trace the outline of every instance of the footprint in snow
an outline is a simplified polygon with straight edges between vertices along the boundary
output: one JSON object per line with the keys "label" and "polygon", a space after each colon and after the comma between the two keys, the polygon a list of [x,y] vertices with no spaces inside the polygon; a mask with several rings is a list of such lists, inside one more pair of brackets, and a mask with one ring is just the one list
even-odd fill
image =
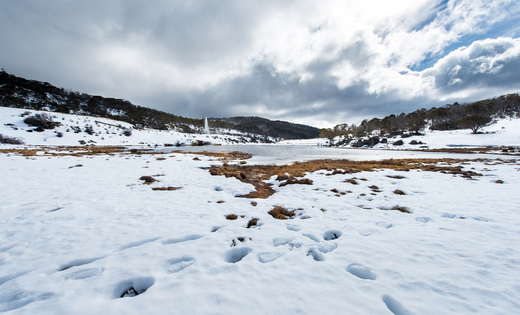
{"label": "footprint in snow", "polygon": [[277,259],[283,255],[282,253],[263,252],[258,254],[258,258],[261,263],[267,263],[275,261]]}
{"label": "footprint in snow", "polygon": [[136,247],[143,245],[147,243],[153,242],[159,239],[161,237],[153,237],[155,238],[151,238],[134,242],[124,245],[120,247],[120,250],[123,250],[131,248]]}
{"label": "footprint in snow", "polygon": [[192,265],[195,261],[196,260],[192,257],[186,256],[183,257],[170,259],[167,261],[168,265],[167,270],[168,273],[177,273]]}
{"label": "footprint in snow", "polygon": [[203,237],[203,235],[199,235],[193,234],[195,235],[188,235],[184,237],[180,238],[175,238],[166,240],[161,243],[164,245],[173,244],[183,242],[195,240],[199,239]]}
{"label": "footprint in snow", "polygon": [[298,225],[292,224],[286,224],[286,228],[291,231],[300,231],[301,229],[302,228]]}
{"label": "footprint in snow", "polygon": [[316,245],[317,250],[321,252],[322,253],[327,253],[331,252],[337,248],[337,244],[333,242],[328,242],[326,243],[321,243]]}
{"label": "footprint in snow", "polygon": [[94,257],[96,258],[91,258],[79,259],[71,261],[68,263],[62,265],[56,270],[59,272],[67,270],[73,267],[76,267],[92,263],[93,262],[101,259],[105,257]]}
{"label": "footprint in snow", "polygon": [[312,234],[308,233],[304,233],[301,235],[305,236],[318,243],[320,242],[320,239],[316,236]]}
{"label": "footprint in snow", "polygon": [[239,248],[235,248],[228,251],[225,254],[224,260],[229,263],[236,263],[240,261],[249,254],[252,250],[251,248],[247,247],[243,247]]}
{"label": "footprint in snow", "polygon": [[428,223],[431,219],[432,218],[426,217],[417,217],[415,220],[418,222],[424,223],[424,224]]}
{"label": "footprint in snow", "polygon": [[342,236],[342,232],[338,230],[330,230],[326,232],[325,232],[323,236],[323,239],[328,241],[337,239]]}
{"label": "footprint in snow", "polygon": [[374,229],[366,229],[362,230],[359,230],[359,234],[366,237],[376,233],[378,233],[378,231]]}
{"label": "footprint in snow", "polygon": [[368,268],[360,264],[354,263],[353,263],[346,268],[347,271],[353,275],[361,279],[370,280],[376,280],[377,276],[375,273],[374,273]]}
{"label": "footprint in snow", "polygon": [[294,237],[277,237],[279,238],[274,238],[273,241],[272,240],[274,246],[276,247],[288,244],[289,243],[294,240]]}
{"label": "footprint in snow", "polygon": [[66,275],[65,274],[65,279],[70,280],[81,280],[93,277],[98,275],[102,273],[104,269],[102,268],[87,268],[85,269],[81,269],[70,273]]}
{"label": "footprint in snow", "polygon": [[7,292],[2,292],[2,295],[0,297],[0,312],[6,312],[18,309],[23,307],[33,302],[46,300],[54,297],[54,294],[50,292],[40,292],[30,291],[19,290],[15,291]]}
{"label": "footprint in snow", "polygon": [[383,303],[384,302],[385,303],[387,307],[393,314],[398,315],[407,315],[411,313],[401,304],[401,303],[391,296],[386,294],[382,296]]}
{"label": "footprint in snow", "polygon": [[155,278],[151,277],[140,277],[138,278],[130,279],[122,282],[117,285],[114,291],[113,297],[114,299],[118,298],[133,297],[140,295],[147,291],[155,282]]}
{"label": "footprint in snow", "polygon": [[1,285],[11,280],[15,279],[28,273],[30,272],[28,271],[22,271],[17,273],[11,274],[1,277],[0,278],[0,285]]}
{"label": "footprint in snow", "polygon": [[381,228],[389,229],[389,228],[393,227],[393,224],[383,221],[379,222],[377,222],[376,225],[377,226]]}
{"label": "footprint in snow", "polygon": [[315,261],[323,261],[325,260],[325,256],[317,250],[314,248],[312,248],[308,251],[307,256],[312,256]]}

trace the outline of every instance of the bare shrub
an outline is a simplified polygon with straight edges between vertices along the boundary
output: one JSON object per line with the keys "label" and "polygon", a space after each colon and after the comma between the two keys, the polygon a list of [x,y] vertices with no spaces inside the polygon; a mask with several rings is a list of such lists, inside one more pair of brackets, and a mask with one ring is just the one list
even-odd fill
{"label": "bare shrub", "polygon": [[61,125],[61,123],[53,121],[51,116],[47,114],[43,113],[41,114],[37,113],[37,114],[30,116],[27,117],[23,120],[27,125],[43,129],[53,129],[57,126]]}
{"label": "bare shrub", "polygon": [[287,217],[292,217],[296,214],[294,214],[294,209],[293,211],[289,211],[285,208],[281,206],[275,206],[272,210],[268,212],[273,218],[281,220],[285,220],[289,218]]}
{"label": "bare shrub", "polygon": [[24,142],[20,139],[15,137],[11,137],[0,134],[0,143],[7,144],[24,144]]}

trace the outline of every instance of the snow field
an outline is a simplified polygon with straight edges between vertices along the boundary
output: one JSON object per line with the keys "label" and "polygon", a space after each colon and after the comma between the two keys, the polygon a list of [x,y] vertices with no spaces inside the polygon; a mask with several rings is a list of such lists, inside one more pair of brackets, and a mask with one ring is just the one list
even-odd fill
{"label": "snow field", "polygon": [[[520,307],[519,264],[520,248],[518,244],[520,162],[469,161],[463,167],[484,174],[474,180],[433,172],[419,171],[399,172],[388,170],[329,176],[323,171],[306,175],[314,185],[289,185],[282,187],[272,178],[277,193],[265,200],[236,198],[253,190],[253,186],[231,178],[210,175],[206,167],[222,163],[209,157],[176,154],[142,155],[119,154],[84,157],[26,157],[0,154],[0,167],[4,180],[0,184],[0,238],[0,311],[16,314],[143,314],[456,314],[467,313],[490,314],[514,314]],[[297,212],[293,220],[276,220],[266,213],[278,205]],[[144,175],[152,176],[159,181],[146,186],[139,178]],[[408,207],[412,213],[387,210],[397,205]],[[183,187],[174,191],[152,191],[153,187]],[[258,217],[258,226],[247,229],[247,221]],[[238,220],[225,220],[228,214],[238,214]],[[344,182],[355,176],[359,185]],[[393,194],[396,189],[402,190],[406,195]],[[389,176],[405,176],[401,180]]]}

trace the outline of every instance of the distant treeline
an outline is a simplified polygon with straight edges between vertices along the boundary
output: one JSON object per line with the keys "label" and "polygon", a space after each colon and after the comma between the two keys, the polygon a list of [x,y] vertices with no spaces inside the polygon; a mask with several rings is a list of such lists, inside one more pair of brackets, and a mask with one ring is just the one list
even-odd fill
{"label": "distant treeline", "polygon": [[420,109],[407,114],[403,113],[398,115],[392,114],[383,118],[374,118],[370,120],[363,120],[360,125],[352,124],[341,124],[329,129],[321,129],[320,136],[332,139],[338,136],[343,136],[344,138],[359,137],[365,137],[373,135],[382,136],[393,136],[405,134],[419,134],[427,128],[431,130],[444,130],[471,129],[474,133],[478,132],[480,128],[489,124],[496,118],[509,118],[520,117],[520,95],[516,93],[470,103],[460,104],[456,102],[453,104],[447,104],[443,107],[427,109]]}
{"label": "distant treeline", "polygon": [[[0,73],[0,106],[28,109],[43,110],[72,114],[77,114],[108,118],[128,122],[139,128],[151,128],[161,130],[176,130],[187,133],[198,133],[204,127],[204,120],[182,117],[157,110],[132,104],[126,100],[89,95],[56,87],[47,82],[26,79],[7,73],[3,69]],[[258,139],[263,140],[267,137],[293,139],[301,139],[314,138],[319,135],[319,128],[279,121],[273,121],[258,117],[233,117],[229,118],[211,118],[211,128],[224,128],[261,136]]]}

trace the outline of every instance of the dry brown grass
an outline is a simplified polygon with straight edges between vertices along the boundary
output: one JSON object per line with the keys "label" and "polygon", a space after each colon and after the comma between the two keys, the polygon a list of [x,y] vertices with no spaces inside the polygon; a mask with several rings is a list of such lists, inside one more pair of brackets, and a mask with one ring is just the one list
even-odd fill
{"label": "dry brown grass", "polygon": [[235,214],[230,214],[226,216],[226,219],[229,220],[237,220],[238,218],[239,217]]}
{"label": "dry brown grass", "polygon": [[225,203],[225,201],[224,200],[220,200],[215,203],[220,204]]}
{"label": "dry brown grass", "polygon": [[157,180],[150,176],[143,176],[139,178],[141,179],[139,180],[144,180],[144,184],[147,184],[148,185],[152,183],[157,181]]}
{"label": "dry brown grass", "polygon": [[374,190],[379,190],[379,187],[375,185],[372,185],[368,187],[371,189]]}
{"label": "dry brown grass", "polygon": [[359,183],[353,178],[349,179],[348,179],[343,182],[349,183],[355,185],[359,185]]}
{"label": "dry brown grass", "polygon": [[496,180],[495,183],[499,184],[503,184],[505,182],[502,180]]}
{"label": "dry brown grass", "polygon": [[171,187],[156,187],[152,188],[152,190],[157,191],[173,191],[181,189],[183,187],[173,187],[169,186]]}
{"label": "dry brown grass", "polygon": [[401,190],[397,189],[392,193],[399,195],[406,195],[406,193]]}
{"label": "dry brown grass", "polygon": [[272,210],[268,212],[273,218],[281,220],[285,220],[289,218],[289,217],[293,217],[295,214],[293,209],[293,211],[289,211],[285,208],[281,206],[275,206]]}
{"label": "dry brown grass", "polygon": [[[425,171],[441,172],[454,175],[481,176],[473,171],[463,171],[461,166],[452,167],[448,165],[465,162],[465,160],[445,159],[390,159],[379,161],[360,161],[338,160],[318,160],[294,163],[289,165],[225,165],[221,167],[213,167],[209,170],[211,174],[216,176],[221,175],[228,177],[234,177],[246,183],[250,183],[255,187],[256,191],[240,197],[253,198],[267,198],[276,192],[270,187],[272,186],[262,181],[269,180],[272,176],[276,176],[279,181],[305,176],[305,174],[323,170],[331,172],[329,175],[342,174],[349,174],[367,171],[373,171],[377,169],[387,169],[399,171],[408,171],[414,169],[421,169]],[[241,172],[246,175],[246,180],[239,176]],[[447,164],[448,166],[438,166],[439,163]],[[396,175],[391,178],[400,178]],[[356,179],[359,180],[367,180],[365,179]]]}
{"label": "dry brown grass", "polygon": [[393,207],[392,206],[391,210],[395,210],[405,213],[411,213],[410,209],[409,208],[397,205]]}
{"label": "dry brown grass", "polygon": [[252,206],[256,207],[257,206],[257,202],[253,201],[251,203]]}
{"label": "dry brown grass", "polygon": [[290,178],[285,182],[280,184],[279,187],[283,187],[287,185],[296,184],[302,184],[309,185],[313,185],[313,181],[307,178],[299,179]]}
{"label": "dry brown grass", "polygon": [[407,178],[405,176],[397,175],[387,175],[385,176],[390,178],[397,179],[403,179]]}
{"label": "dry brown grass", "polygon": [[253,218],[248,222],[247,227],[248,228],[250,228],[257,225],[259,219],[255,218]]}

